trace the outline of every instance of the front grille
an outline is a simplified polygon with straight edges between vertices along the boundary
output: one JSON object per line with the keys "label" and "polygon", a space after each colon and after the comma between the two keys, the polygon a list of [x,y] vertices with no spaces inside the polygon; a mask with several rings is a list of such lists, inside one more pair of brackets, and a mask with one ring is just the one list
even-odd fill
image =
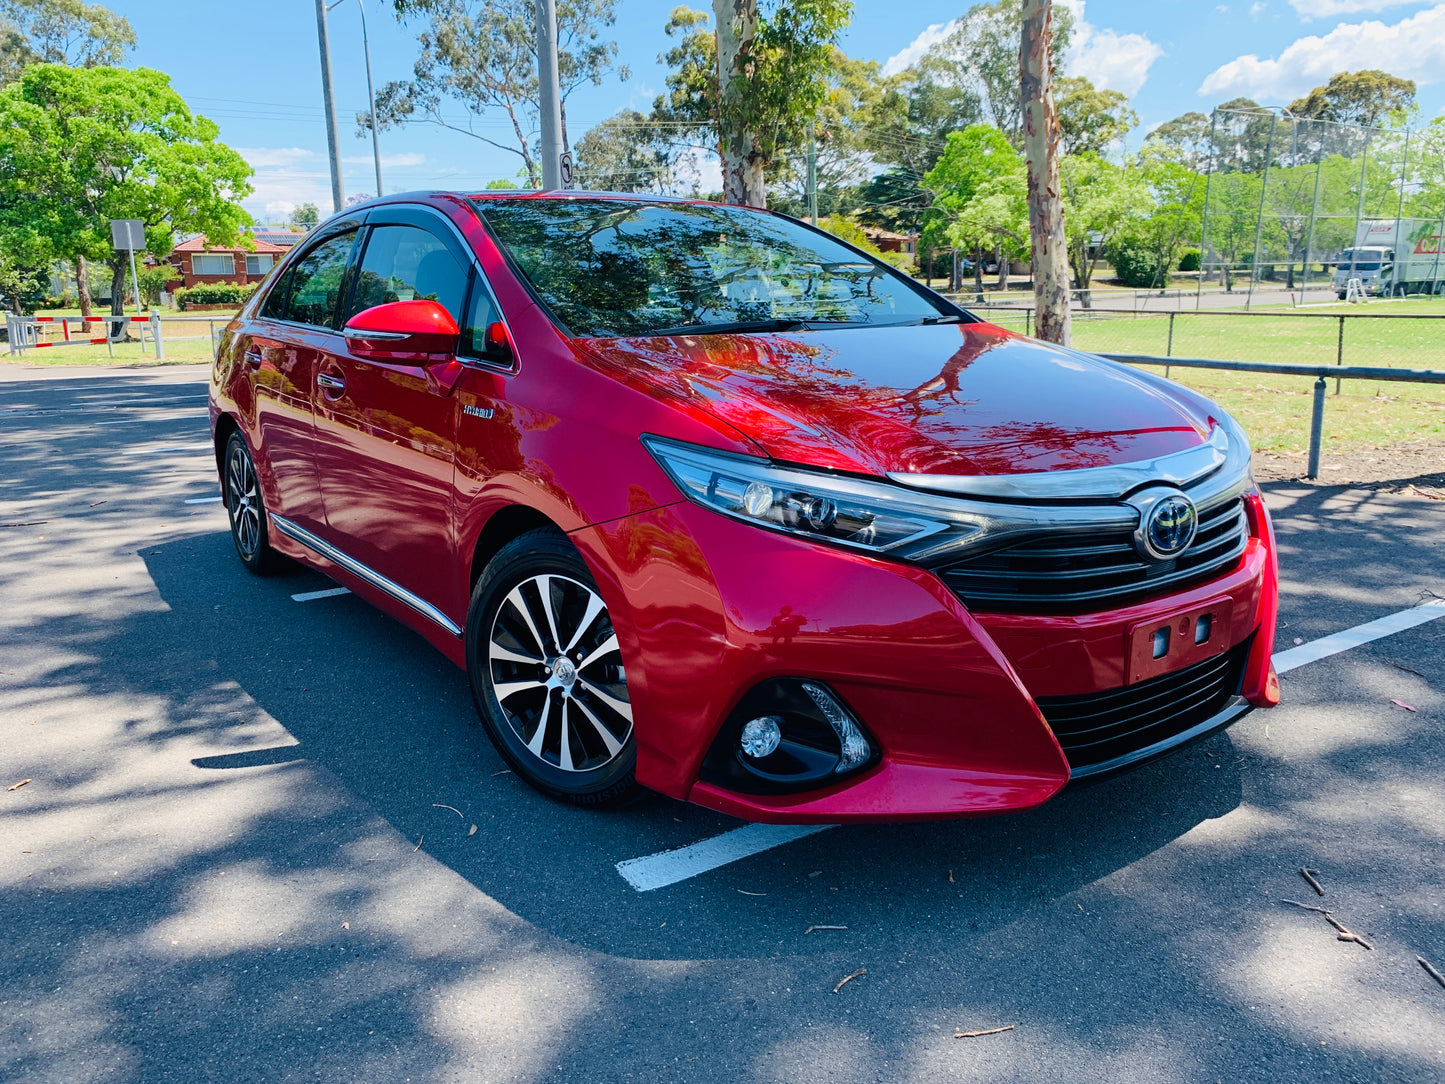
{"label": "front grille", "polygon": [[1200,511],[1200,523],[1194,541],[1179,557],[1161,564],[1144,559],[1135,548],[1131,530],[1084,531],[1031,539],[940,568],[938,574],[956,595],[973,609],[983,612],[1080,612],[1132,601],[1205,581],[1231,568],[1243,554],[1248,540],[1248,524],[1242,498],[1234,498]]}
{"label": "front grille", "polygon": [[1222,711],[1239,692],[1251,640],[1247,640],[1228,651],[1193,666],[1123,688],[1080,696],[1036,698],[1036,702],[1053,731],[1076,775],[1088,775],[1090,767],[1105,765],[1185,732]]}

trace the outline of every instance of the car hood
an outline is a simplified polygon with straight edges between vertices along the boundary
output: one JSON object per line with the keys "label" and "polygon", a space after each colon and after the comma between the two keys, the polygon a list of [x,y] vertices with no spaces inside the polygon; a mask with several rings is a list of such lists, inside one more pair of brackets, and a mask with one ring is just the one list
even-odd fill
{"label": "car hood", "polygon": [[747,435],[775,459],[860,473],[1009,474],[1096,467],[1140,461],[1196,447],[1209,439],[1213,419],[1154,379],[1103,360],[1028,339],[986,323],[948,325],[838,329],[792,333],[673,336],[585,341],[586,348],[600,361],[692,402]]}

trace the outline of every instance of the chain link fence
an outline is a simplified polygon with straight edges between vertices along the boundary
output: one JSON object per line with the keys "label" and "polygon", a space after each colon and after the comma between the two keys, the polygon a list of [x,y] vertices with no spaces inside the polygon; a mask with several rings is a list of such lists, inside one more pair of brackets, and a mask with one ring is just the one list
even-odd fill
{"label": "chain link fence", "polygon": [[1215,109],[1207,142],[1200,151],[1207,178],[1203,217],[1201,290],[1214,283],[1228,290],[1282,289],[1343,294],[1348,278],[1358,279],[1368,294],[1438,293],[1445,284],[1445,130],[1441,125],[1415,130],[1365,127],[1294,117],[1288,109]]}

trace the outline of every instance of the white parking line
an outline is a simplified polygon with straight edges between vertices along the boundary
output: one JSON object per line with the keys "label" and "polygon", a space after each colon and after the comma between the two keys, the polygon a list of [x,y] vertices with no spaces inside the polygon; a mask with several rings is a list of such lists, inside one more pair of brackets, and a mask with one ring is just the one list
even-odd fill
{"label": "white parking line", "polygon": [[1292,648],[1276,654],[1273,659],[1276,671],[1281,674],[1307,664],[1445,616],[1445,599],[1433,599],[1420,605]]}
{"label": "white parking line", "polygon": [[620,862],[615,868],[639,892],[652,890],[685,880],[707,871],[796,840],[838,826],[834,825],[774,825],[755,823],[685,847]]}
{"label": "white parking line", "polygon": [[[824,831],[838,825],[778,825],[751,824],[685,847],[619,862],[615,868],[633,888],[641,892],[668,886],[798,839]],[[1433,599],[1418,606],[1310,642],[1276,654],[1273,658],[1276,671],[1282,674],[1307,664],[1445,616],[1445,599]]]}
{"label": "white parking line", "polygon": [[183,502],[187,505],[195,505],[213,503],[219,503],[224,499],[220,496],[215,496],[211,497],[197,498],[188,499]]}
{"label": "white parking line", "polygon": [[329,589],[293,594],[292,599],[297,602],[305,602],[320,599],[350,594],[349,588],[337,587]]}
{"label": "white parking line", "polygon": [[198,451],[213,451],[212,446],[208,443],[198,443],[200,444],[176,445],[157,447],[138,447],[121,450],[120,454],[125,455],[158,454]]}

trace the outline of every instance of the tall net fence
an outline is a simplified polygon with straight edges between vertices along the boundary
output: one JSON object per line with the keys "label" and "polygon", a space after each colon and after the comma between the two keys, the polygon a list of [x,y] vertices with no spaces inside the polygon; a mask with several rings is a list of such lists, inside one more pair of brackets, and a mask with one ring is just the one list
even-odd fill
{"label": "tall net fence", "polygon": [[1203,219],[1201,289],[1210,284],[1233,290],[1344,291],[1348,278],[1358,278],[1370,293],[1445,293],[1445,129],[1440,124],[1418,130],[1371,128],[1296,117],[1283,110],[1215,110],[1207,146],[1207,184]]}

